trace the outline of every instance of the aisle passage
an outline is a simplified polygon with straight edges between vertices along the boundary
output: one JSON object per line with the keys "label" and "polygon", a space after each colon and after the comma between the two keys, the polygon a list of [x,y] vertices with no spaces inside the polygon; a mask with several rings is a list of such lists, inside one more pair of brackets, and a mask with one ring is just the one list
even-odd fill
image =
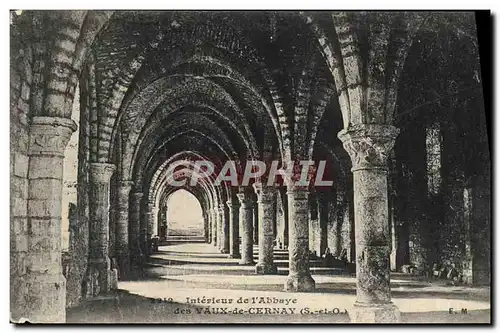
{"label": "aisle passage", "polygon": [[[204,243],[184,243],[177,241],[175,245],[161,246],[159,253],[152,255],[142,275],[131,281],[119,282],[119,290],[68,311],[68,322],[179,323],[229,322],[270,323],[312,322],[335,323],[350,322],[345,312],[349,312],[355,299],[356,281],[354,276],[340,269],[323,267],[319,260],[311,261],[311,271],[317,285],[316,291],[312,293],[283,292],[283,285],[288,273],[288,253],[283,250],[275,250],[274,255],[278,265],[278,275],[256,275],[253,266],[238,265],[238,259],[229,259],[226,254],[218,253],[212,245]],[[488,322],[490,317],[489,288],[450,286],[398,274],[393,274],[391,284],[393,301],[401,311],[403,322]],[[255,248],[255,260],[259,256]],[[462,309],[467,309],[467,313],[462,313]]]}

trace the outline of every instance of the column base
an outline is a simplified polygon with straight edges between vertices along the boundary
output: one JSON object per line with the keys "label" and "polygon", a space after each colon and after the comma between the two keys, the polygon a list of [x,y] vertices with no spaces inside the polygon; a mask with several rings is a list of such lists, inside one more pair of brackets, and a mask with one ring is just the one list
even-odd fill
{"label": "column base", "polygon": [[87,279],[89,284],[89,288],[87,289],[87,293],[91,296],[96,296],[100,294],[109,292],[112,289],[116,289],[117,285],[117,278],[118,274],[116,269],[111,269],[109,257],[105,259],[100,259],[89,262],[89,267],[87,275]]}
{"label": "column base", "polygon": [[230,253],[228,256],[228,258],[237,259],[241,259],[241,254],[236,253],[232,254]]}
{"label": "column base", "polygon": [[119,256],[118,259],[118,265],[119,269],[118,274],[118,279],[121,280],[125,280],[130,274],[130,259],[128,255],[123,255],[125,256]]}
{"label": "column base", "polygon": [[250,260],[246,259],[243,259],[239,261],[238,264],[241,265],[251,266],[255,265],[255,263],[251,258]]}
{"label": "column base", "polygon": [[264,275],[269,274],[277,274],[278,270],[277,271],[277,266],[274,264],[267,264],[257,263],[256,268],[256,274],[260,274]]}
{"label": "column base", "polygon": [[66,323],[66,278],[62,275],[55,275],[32,273],[22,282],[22,290],[17,290],[23,292],[16,295],[18,304],[11,304],[10,315],[10,320],[15,323],[24,323],[28,322],[32,324],[45,323],[51,324],[58,323]]}
{"label": "column base", "polygon": [[285,291],[302,292],[306,292],[315,290],[315,282],[313,278],[309,275],[288,275],[286,283],[285,281],[284,289]]}
{"label": "column base", "polygon": [[361,303],[355,302],[352,310],[348,313],[352,323],[398,323],[401,321],[401,317],[399,309],[392,303],[388,303],[382,304]]}
{"label": "column base", "polygon": [[130,257],[130,267],[138,267],[142,266],[143,260],[143,255],[141,254],[135,254]]}
{"label": "column base", "polygon": [[109,290],[114,290],[118,289],[118,271],[115,267],[115,269],[111,269],[109,272],[109,279],[108,277],[109,285]]}

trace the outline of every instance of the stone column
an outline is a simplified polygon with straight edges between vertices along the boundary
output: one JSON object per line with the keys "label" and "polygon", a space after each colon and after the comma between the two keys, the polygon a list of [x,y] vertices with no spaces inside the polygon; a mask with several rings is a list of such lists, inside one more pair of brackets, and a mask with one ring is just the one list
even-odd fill
{"label": "stone column", "polygon": [[276,216],[277,214],[276,220],[277,218],[276,234],[277,248],[281,250],[285,249],[285,212],[282,201],[281,195],[279,191],[277,191],[278,195],[277,194]]}
{"label": "stone column", "polygon": [[264,186],[260,183],[255,183],[254,188],[257,195],[258,205],[258,214],[260,218],[260,223],[258,232],[259,246],[259,258],[256,267],[256,274],[277,274],[277,267],[274,263],[273,257],[274,237],[274,227],[276,220],[276,198],[277,194],[275,188],[271,186]]}
{"label": "stone column", "polygon": [[219,207],[220,227],[220,240],[219,249],[221,253],[229,253],[229,210],[226,204],[221,203]]}
{"label": "stone column", "polygon": [[208,227],[208,238],[207,242],[210,243],[212,242],[212,226],[210,210],[208,208],[206,212]]}
{"label": "stone column", "polygon": [[142,255],[142,261],[145,262],[149,253],[148,248],[148,225],[151,218],[152,212],[152,207],[147,198],[143,197],[141,203],[140,229],[139,238],[139,242]]}
{"label": "stone column", "polygon": [[[64,152],[72,134],[77,128],[76,124],[70,119],[51,117],[34,117],[30,130],[28,177],[28,198],[27,209],[29,234],[26,241],[22,242],[27,251],[22,287],[19,295],[26,298],[22,301],[17,302],[11,312],[18,311],[32,323],[64,323],[66,316],[66,281],[62,273],[61,258],[61,217],[63,166]],[[18,305],[24,308],[17,309]]]}
{"label": "stone column", "polygon": [[301,187],[294,187],[290,186],[287,190],[288,204],[289,240],[288,248],[289,252],[289,274],[285,286],[285,291],[311,291],[315,289],[315,282],[310,274],[309,263],[309,220],[308,197],[309,193],[307,188]]}
{"label": "stone column", "polygon": [[203,210],[202,217],[203,215],[204,227],[204,241],[208,243],[210,239],[210,228],[208,215],[206,211],[207,210]]}
{"label": "stone column", "polygon": [[139,265],[142,261],[142,252],[140,246],[139,240],[140,230],[140,210],[143,193],[141,192],[133,192],[130,196],[129,237],[129,241],[131,260],[132,265]]}
{"label": "stone column", "polygon": [[205,214],[207,221],[207,243],[209,243],[209,245],[212,241],[212,227],[210,210],[207,207]]}
{"label": "stone column", "polygon": [[218,237],[217,234],[218,234],[217,230],[218,220],[216,210],[217,209],[213,208],[209,210],[209,213],[211,217],[212,238],[212,245],[215,247],[217,247],[217,241]]}
{"label": "stone column", "polygon": [[146,240],[145,245],[147,249],[147,253],[150,255],[152,254],[152,250],[151,243],[153,235],[155,223],[156,212],[156,208],[153,202],[149,202],[148,207],[149,215],[147,215],[147,221]]}
{"label": "stone column", "polygon": [[222,218],[221,216],[222,214],[218,205],[214,208],[214,212],[216,221],[217,228],[216,226],[217,234],[217,244],[216,246],[219,251],[220,251],[221,243],[221,238]]}
{"label": "stone column", "polygon": [[89,259],[89,269],[93,295],[107,292],[116,287],[109,257],[109,244],[110,190],[110,180],[115,168],[114,164],[102,163],[89,163],[89,170],[90,178],[89,187],[89,221],[90,225],[89,232],[89,250],[90,254]]}
{"label": "stone column", "polygon": [[241,259],[239,263],[241,265],[254,265],[253,256],[253,208],[254,204],[251,195],[245,191],[245,192],[236,194],[240,202],[240,213],[239,220],[242,225],[241,244],[242,242],[241,251]]}
{"label": "stone column", "polygon": [[278,187],[278,190],[279,196],[281,200],[281,206],[283,215],[283,249],[288,249],[289,241],[289,224],[288,217],[289,219],[288,208],[288,198],[286,194],[286,190],[284,186],[280,186],[282,187]]}
{"label": "stone column", "polygon": [[161,210],[160,218],[160,222],[159,233],[160,241],[166,241],[167,235],[167,206],[165,205]]}
{"label": "stone column", "polygon": [[130,271],[130,259],[129,236],[129,207],[130,193],[132,185],[132,181],[120,181],[117,190],[117,206],[118,204],[116,227],[116,251],[118,260],[119,272],[119,279],[123,279],[127,277]]}
{"label": "stone column", "polygon": [[232,200],[227,202],[229,209],[230,226],[230,230],[229,235],[230,235],[229,258],[241,258],[239,243],[240,243],[239,237],[239,216],[240,212],[239,211],[240,207],[240,203]]}
{"label": "stone column", "polygon": [[320,193],[318,196],[318,217],[320,230],[319,249],[319,255],[321,256],[325,253],[327,245],[328,229],[327,231],[328,225],[328,218],[329,196],[325,193]]}
{"label": "stone column", "polygon": [[318,207],[318,202],[316,193],[309,193],[309,237],[309,251],[317,257],[320,257],[321,253],[320,252],[320,227]]}
{"label": "stone column", "polygon": [[255,245],[259,244],[259,221],[260,217],[259,210],[257,205],[254,205],[253,212],[253,242]]}
{"label": "stone column", "polygon": [[392,149],[399,130],[393,126],[370,124],[361,124],[353,126],[347,130],[340,131],[338,135],[350,157],[353,165],[352,170],[353,174],[356,259],[357,297],[354,307],[350,314],[351,321],[364,323],[385,322],[398,322],[400,318],[399,311],[391,301],[390,284],[390,259],[391,243],[389,229],[387,187],[387,157]]}

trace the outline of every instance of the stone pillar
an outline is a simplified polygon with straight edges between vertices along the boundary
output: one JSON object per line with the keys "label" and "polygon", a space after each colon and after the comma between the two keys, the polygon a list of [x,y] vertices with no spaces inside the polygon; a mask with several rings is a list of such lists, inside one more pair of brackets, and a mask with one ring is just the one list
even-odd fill
{"label": "stone pillar", "polygon": [[318,207],[318,202],[316,193],[309,193],[309,199],[308,197],[309,205],[309,249],[310,253],[317,257],[321,257],[320,242],[320,227]]}
{"label": "stone pillar", "polygon": [[161,209],[160,220],[159,234],[160,240],[161,242],[166,241],[167,237],[167,207],[166,205]]}
{"label": "stone pillar", "polygon": [[114,279],[116,272],[111,272],[111,265],[109,255],[109,239],[110,197],[110,180],[115,168],[114,164],[102,163],[89,163],[89,170],[90,179],[89,188],[89,220],[90,224],[89,249],[90,254],[89,259],[89,271],[91,282],[93,295],[107,292],[116,287]]}
{"label": "stone pillar", "polygon": [[393,126],[372,124],[368,125],[360,124],[353,126],[347,130],[340,131],[338,135],[344,147],[351,157],[353,177],[356,257],[357,298],[350,316],[352,322],[371,323],[398,322],[400,318],[399,311],[391,301],[390,284],[390,259],[391,243],[389,229],[387,187],[387,157],[392,149],[399,130]]}
{"label": "stone pillar", "polygon": [[288,206],[288,198],[286,192],[286,188],[283,186],[278,188],[279,194],[281,199],[283,214],[283,238],[284,242],[283,245],[283,249],[288,249],[289,243],[289,224],[288,217],[289,219]]}
{"label": "stone pillar", "polygon": [[230,235],[229,256],[231,258],[241,258],[239,243],[240,243],[239,237],[239,217],[240,211],[239,213],[240,206],[239,202],[233,201],[226,201],[229,208],[229,220],[230,228],[229,237]]}
{"label": "stone pillar", "polygon": [[256,274],[277,274],[277,267],[274,263],[273,257],[274,239],[274,227],[276,219],[276,189],[271,186],[264,186],[260,183],[255,183],[254,188],[257,195],[258,205],[258,214],[260,218],[260,223],[258,232],[259,234],[259,258],[256,267]]}
{"label": "stone pillar", "polygon": [[203,210],[202,216],[203,214],[204,228],[204,238],[205,242],[209,243],[210,239],[210,231],[209,218],[207,213],[206,210]]}
{"label": "stone pillar", "polygon": [[328,218],[329,198],[328,194],[324,193],[319,193],[318,198],[318,209],[319,233],[319,237],[320,237],[318,241],[319,245],[319,256],[321,256],[325,253],[328,241],[327,242],[328,232]]}
{"label": "stone pillar", "polygon": [[241,265],[254,265],[253,256],[253,208],[254,204],[251,195],[245,191],[246,192],[236,194],[240,202],[240,213],[239,220],[242,226],[241,233],[241,259],[239,263]]}
{"label": "stone pillar", "polygon": [[287,191],[288,201],[289,242],[288,246],[289,254],[289,274],[285,286],[285,291],[311,291],[315,289],[315,282],[310,274],[309,265],[309,232],[308,197],[309,193],[306,187],[289,187]]}
{"label": "stone pillar", "polygon": [[254,205],[253,212],[253,242],[255,245],[259,244],[259,218],[260,218],[259,214],[259,210],[257,205]]}
{"label": "stone pillar", "polygon": [[116,189],[117,191],[116,181],[112,178],[117,178],[112,176],[110,182],[110,188],[109,199],[110,197],[109,206],[109,224],[108,251],[111,262],[111,267],[118,272],[117,256],[116,247],[115,249],[116,241],[116,226],[117,212],[118,204],[116,199],[117,197]]}
{"label": "stone pillar", "polygon": [[117,206],[118,204],[116,227],[116,251],[118,260],[119,274],[119,279],[123,279],[127,277],[130,271],[130,258],[129,235],[129,209],[130,193],[132,185],[132,181],[120,181],[117,190]]}
{"label": "stone pillar", "polygon": [[132,265],[139,265],[142,261],[142,252],[140,246],[139,240],[140,230],[140,210],[143,193],[141,192],[133,192],[130,196],[129,236],[129,241],[131,260]]}
{"label": "stone pillar", "polygon": [[276,210],[277,220],[276,236],[277,248],[281,250],[285,249],[285,240],[286,236],[285,235],[286,213],[285,208],[283,205],[283,203],[281,195],[282,195],[280,191],[278,190]]}
{"label": "stone pillar", "polygon": [[206,211],[207,225],[208,231],[207,229],[208,238],[207,236],[207,241],[209,244],[212,243],[212,225],[211,218],[210,209],[207,208]]}
{"label": "stone pillar", "polygon": [[140,230],[139,237],[139,242],[141,250],[142,256],[142,261],[145,262],[149,254],[148,245],[148,226],[150,222],[151,218],[153,214],[153,207],[151,203],[146,199],[148,198],[143,197],[141,204]]}
{"label": "stone pillar", "polygon": [[226,204],[221,203],[219,207],[220,227],[220,240],[219,249],[221,253],[229,253],[229,209]]}
{"label": "stone pillar", "polygon": [[341,230],[343,218],[343,210],[342,199],[339,200],[338,189],[329,203],[327,208],[328,212],[328,222],[327,231],[328,235],[327,240],[327,246],[334,257],[339,256],[341,252]]}
{"label": "stone pillar", "polygon": [[222,214],[220,210],[219,205],[218,205],[214,208],[214,212],[216,221],[217,228],[216,226],[217,234],[217,243],[216,248],[220,251],[221,246],[222,234],[222,230],[221,232],[222,226]]}
{"label": "stone pillar", "polygon": [[146,242],[147,252],[150,256],[152,253],[152,249],[151,244],[154,232],[155,227],[156,209],[156,208],[153,202],[149,202],[148,206],[149,208],[149,214],[147,220],[147,231]]}
{"label": "stone pillar", "polygon": [[209,210],[209,213],[211,217],[211,221],[212,239],[212,245],[215,247],[217,247],[217,242],[218,238],[217,233],[218,235],[217,229],[218,221],[217,214],[215,208],[213,208]]}
{"label": "stone pillar", "polygon": [[[11,313],[18,313],[32,323],[65,323],[66,287],[66,281],[62,273],[61,258],[62,251],[61,242],[61,217],[63,166],[64,152],[72,134],[76,129],[76,124],[71,120],[63,118],[49,117],[33,117],[30,132],[28,178],[28,201],[27,205],[28,225],[29,232],[26,241],[16,243],[23,244],[27,251],[24,274],[22,280],[23,293],[17,296],[24,298],[11,305]],[[22,246],[16,244],[16,249]]]}

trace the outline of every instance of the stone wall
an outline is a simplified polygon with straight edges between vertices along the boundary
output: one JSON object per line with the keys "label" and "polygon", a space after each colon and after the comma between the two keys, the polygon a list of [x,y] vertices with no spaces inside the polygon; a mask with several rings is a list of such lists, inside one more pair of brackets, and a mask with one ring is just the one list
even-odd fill
{"label": "stone wall", "polygon": [[[29,121],[32,80],[33,76],[33,67],[32,50],[21,35],[16,27],[11,25],[10,102],[10,196],[10,246],[11,250],[10,257],[10,278],[11,284],[10,291],[11,309],[22,309],[28,291],[23,279],[26,273],[26,262],[29,248],[28,237],[27,203],[28,195],[28,170],[29,160],[28,155],[29,129]],[[11,312],[11,316],[14,320],[23,314]]]}

